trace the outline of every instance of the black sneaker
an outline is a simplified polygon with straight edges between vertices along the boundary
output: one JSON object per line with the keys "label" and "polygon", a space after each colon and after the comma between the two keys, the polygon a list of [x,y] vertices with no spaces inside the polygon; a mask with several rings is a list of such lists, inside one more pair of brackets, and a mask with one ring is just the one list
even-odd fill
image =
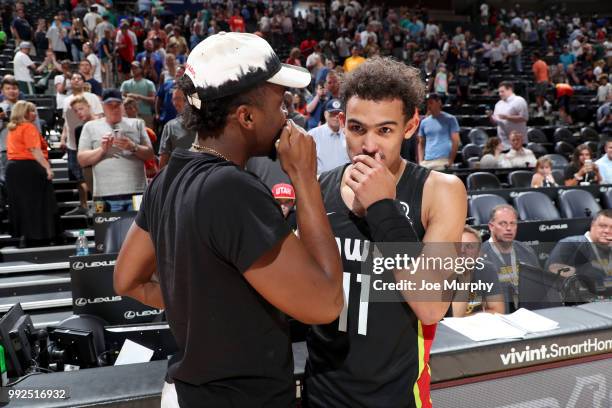
{"label": "black sneaker", "polygon": [[88,214],[88,209],[80,206],[79,206],[64,214],[68,216],[83,215],[87,216]]}

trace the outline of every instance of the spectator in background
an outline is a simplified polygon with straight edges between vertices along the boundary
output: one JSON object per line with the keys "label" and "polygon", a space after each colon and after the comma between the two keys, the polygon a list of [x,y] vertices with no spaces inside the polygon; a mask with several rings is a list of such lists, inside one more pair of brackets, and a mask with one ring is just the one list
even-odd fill
{"label": "spectator in background", "polygon": [[570,162],[565,169],[564,176],[564,182],[566,186],[587,185],[600,183],[601,177],[598,166],[592,162],[592,153],[587,144],[581,144],[575,149]]}
{"label": "spectator in background", "polygon": [[512,313],[515,309],[514,297],[519,295],[520,264],[523,263],[535,267],[539,267],[538,257],[530,246],[516,240],[518,221],[517,211],[509,204],[496,205],[492,210],[488,224],[491,239],[482,244],[481,255],[485,260],[493,264],[498,276],[499,281],[503,288],[503,292],[506,296],[506,303],[510,305],[508,312]]}
{"label": "spectator in background", "polygon": [[71,68],[71,64],[69,60],[62,60],[61,63],[61,74],[54,77],[54,85],[56,93],[56,105],[57,109],[63,109],[64,103],[68,96],[72,94],[71,78],[72,76]]}
{"label": "spectator in background", "polygon": [[612,84],[609,83],[608,75],[601,75],[599,79],[599,85],[597,89],[597,102],[601,103],[605,103],[609,98],[612,93]]}
{"label": "spectator in background", "polygon": [[421,123],[417,134],[418,140],[418,162],[421,166],[436,170],[442,170],[453,165],[455,159],[460,139],[459,132],[459,125],[456,118],[452,115],[442,111],[442,105],[441,96],[436,93],[429,93],[426,98],[428,116]]}
{"label": "spectator in background", "polygon": [[542,60],[539,52],[536,51],[532,53],[533,66],[532,64],[532,71],[534,75],[536,101],[539,117],[544,115],[544,108],[546,101],[545,97],[550,83],[548,66],[544,60]]}
{"label": "spectator in background", "polygon": [[567,237],[559,241],[548,257],[545,269],[550,272],[566,278],[576,274],[587,280],[590,289],[597,285],[604,286],[605,280],[609,278],[612,265],[609,261],[612,257],[610,243],[612,239],[612,209],[603,209],[592,217],[590,228],[585,234]]}
{"label": "spectator in background", "polygon": [[595,162],[600,172],[602,184],[612,184],[612,138],[608,138],[605,142],[605,154]]}
{"label": "spectator in background", "polygon": [[49,28],[47,32],[47,37],[49,41],[50,47],[54,52],[59,60],[64,60],[69,58],[68,50],[66,45],[65,38],[68,37],[68,32],[63,26],[61,18],[58,14],[54,17],[54,21]]}
{"label": "spectator in background", "polygon": [[529,149],[523,147],[524,135],[514,129],[510,134],[510,142],[511,148],[509,152],[503,154],[501,162],[501,167],[511,168],[514,167],[534,167],[537,161],[533,152]]}
{"label": "spectator in background", "polygon": [[440,63],[437,70],[434,80],[433,91],[438,94],[439,94],[445,98],[448,94],[448,84],[449,80],[448,75],[446,69],[446,64]]}
{"label": "spectator in background", "polygon": [[178,115],[164,125],[159,148],[160,168],[163,168],[168,162],[173,151],[177,148],[188,150],[195,141],[197,135],[191,130],[186,129],[183,125],[182,116],[185,105],[185,96],[180,89],[176,88],[172,90],[172,103]]}
{"label": "spectator in background", "polygon": [[598,108],[596,116],[597,124],[600,131],[608,136],[612,136],[612,93],[609,93],[606,102]]}
{"label": "spectator in background", "polygon": [[[76,145],[78,146],[82,129],[85,123],[96,118],[92,113],[91,107],[87,99],[83,95],[79,95],[76,97],[71,99],[70,107],[74,112],[79,120],[82,124],[76,126],[74,132]],[[93,177],[91,167],[86,167],[81,170],[87,187],[86,192],[93,191]],[[89,210],[87,201],[86,203],[81,202],[81,206],[73,210],[77,214],[86,214],[82,209],[87,210],[87,216],[91,215],[92,212]]]}
{"label": "spectator in background", "polygon": [[134,60],[137,43],[137,39],[134,33],[129,30],[129,24],[126,22],[122,22],[119,31],[116,36],[115,41],[117,57],[117,69],[119,73],[119,79],[123,81],[128,79],[131,69],[131,65]]}
{"label": "spectator in background", "polygon": [[81,20],[77,18],[75,18],[71,27],[68,35],[70,43],[72,59],[75,63],[83,59],[83,50],[82,52],[83,45],[88,39],[89,35],[83,24]]}
{"label": "spectator in background", "polygon": [[554,187],[558,186],[553,176],[552,171],[552,162],[549,158],[545,157],[541,157],[537,160],[535,168],[535,172],[532,178],[531,185],[532,188],[549,187]]}
{"label": "spectator in background", "polygon": [[143,76],[143,70],[142,65],[138,62],[134,61],[131,65],[132,75],[133,78],[125,81],[121,84],[120,90],[124,97],[130,97],[138,101],[138,109],[147,126],[152,128],[154,125],[154,120],[153,109],[155,102],[155,97],[156,89],[154,83]]}
{"label": "spectator in background", "polygon": [[574,90],[567,80],[563,83],[559,83],[555,85],[558,107],[559,117],[560,121],[564,124],[571,125],[573,121],[571,114],[570,106],[571,99],[574,93]]}
{"label": "spectator in background", "polygon": [[18,101],[13,108],[8,126],[7,149],[8,162],[6,172],[6,186],[10,208],[9,217],[13,232],[16,237],[20,237],[20,246],[24,246],[50,240],[58,235],[57,206],[55,199],[55,192],[52,184],[53,172],[48,159],[48,145],[34,124],[36,117],[36,106],[30,102]]}
{"label": "spectator in background", "polygon": [[325,123],[317,127],[310,129],[308,133],[312,136],[315,142],[317,151],[317,174],[331,170],[350,161],[348,156],[345,136],[341,126],[339,115],[344,110],[341,102],[337,99],[330,99],[326,104],[324,109]]}
{"label": "spectator in background", "polygon": [[512,33],[510,39],[507,49],[508,55],[510,59],[510,66],[513,72],[517,73],[521,73],[523,71],[522,64],[522,57],[521,57],[523,49],[522,45],[516,33]]}
{"label": "spectator in background", "polygon": [[104,117],[86,123],[81,134],[78,157],[81,166],[93,166],[94,180],[94,199],[96,212],[101,212],[107,210],[113,212],[133,210],[132,198],[133,194],[142,194],[147,184],[143,162],[154,157],[152,148],[144,126],[141,120],[122,117],[122,100],[121,93],[115,89],[104,90],[103,99]]}
{"label": "spectator in background", "polygon": [[112,36],[111,30],[105,30],[102,38],[98,44],[99,52],[99,58],[101,62],[101,69],[103,76],[103,88],[110,88],[114,86],[114,69],[113,64],[115,48]]}
{"label": "spectator in background", "polygon": [[339,97],[340,85],[338,76],[334,71],[330,71],[324,83],[322,82],[317,83],[317,87],[316,94],[310,100],[307,105],[307,111],[310,116],[307,121],[307,130],[319,126],[323,116],[323,111],[327,102],[331,99],[336,99]]}
{"label": "spectator in background", "polygon": [[485,145],[483,149],[483,155],[480,160],[480,168],[487,169],[500,167],[503,156],[503,145],[499,137],[491,137],[487,139],[487,140]]}
{"label": "spectator in background", "polygon": [[148,79],[154,83],[158,83],[164,65],[164,61],[161,55],[154,50],[154,43],[151,39],[144,40],[144,51],[136,55],[135,61],[139,62],[143,69],[143,74],[146,79]]}
{"label": "spectator in background", "polygon": [[299,48],[295,47],[293,48],[292,48],[289,54],[289,56],[285,62],[287,64],[298,66],[302,66],[301,59],[300,61],[301,56],[301,52]]}
{"label": "spectator in background", "polygon": [[529,118],[527,101],[522,97],[514,94],[513,85],[510,81],[502,81],[498,87],[498,93],[501,100],[497,102],[493,113],[490,117],[492,122],[497,125],[497,134],[500,138],[505,149],[510,148],[509,139],[510,133],[515,130],[522,135],[526,134],[527,130],[526,124]]}
{"label": "spectator in background", "polygon": [[456,89],[457,105],[461,106],[462,105],[468,102],[470,92],[470,88],[472,81],[472,76],[470,72],[470,67],[469,63],[460,63],[459,67],[459,71],[456,78]]}
{"label": "spectator in background", "polygon": [[[137,101],[133,99],[128,97],[123,100],[123,107],[127,118],[143,120],[139,117],[138,106]],[[160,168],[156,157],[155,156],[151,159],[144,161],[145,171],[147,179],[151,179],[156,175]],[[157,141],[157,136],[155,132],[150,127],[145,127],[146,132],[150,142],[153,146]]]}
{"label": "spectator in background", "polygon": [[98,40],[100,40],[105,37],[105,31],[107,30],[111,33],[115,32],[115,28],[113,25],[109,20],[109,15],[106,14],[102,16],[102,21],[97,24],[95,30],[95,35]]}
{"label": "spectator in background", "polygon": [[[474,268],[470,271],[466,271],[464,276],[469,277],[469,282],[480,282],[493,284],[490,291],[476,291],[467,293],[467,299],[463,298],[462,294],[456,295],[452,302],[452,313],[453,317],[462,317],[480,312],[496,313],[505,314],[505,305],[504,298],[495,267],[492,263],[485,261],[480,261],[484,264],[482,268]],[[478,259],[482,242],[482,239],[478,231],[467,225],[466,225],[462,234],[460,256],[469,259]]]}
{"label": "spectator in background", "polygon": [[49,42],[47,38],[46,39],[46,34],[48,29],[46,20],[42,18],[39,18],[37,24],[37,28],[34,34],[33,42],[36,50],[36,55],[43,55],[49,48]]}
{"label": "spectator in background", "polygon": [[297,125],[303,128],[307,127],[306,126],[306,119],[300,113],[295,110],[294,105],[294,96],[290,91],[286,91],[284,95],[284,105],[287,112],[287,118],[293,121]]}
{"label": "spectator in background", "polygon": [[103,80],[102,73],[102,68],[100,60],[97,55],[93,52],[92,43],[90,42],[85,42],[82,48],[84,57],[89,61],[92,67],[93,78],[102,85]]}
{"label": "spectator in background", "polygon": [[235,32],[239,32],[243,33],[246,32],[245,22],[243,18],[240,13],[240,10],[237,6],[234,10],[234,14],[229,18],[229,23],[231,31]]}
{"label": "spectator in background", "polygon": [[34,82],[30,70],[36,70],[40,73],[44,67],[41,63],[40,67],[36,67],[35,63],[30,59],[29,55],[31,48],[31,43],[26,41],[22,41],[19,46],[19,50],[15,55],[13,62],[14,75],[19,87],[20,91],[26,94],[34,94]]}
{"label": "spectator in background", "polygon": [[11,24],[10,30],[12,34],[15,39],[15,44],[17,47],[23,42],[29,42],[33,40],[33,31],[32,27],[27,19],[25,15],[25,9],[22,7],[18,7],[16,10],[16,16],[13,20]]}
{"label": "spectator in background", "polygon": [[561,53],[559,57],[559,61],[563,66],[564,70],[567,70],[568,66],[576,63],[576,58],[574,54],[570,53],[569,47],[568,45],[564,45],[562,55]]}
{"label": "spectator in background", "polygon": [[99,97],[101,97],[103,89],[101,83],[94,79],[92,65],[88,59],[83,59],[79,64],[79,71],[83,76],[85,82],[89,84],[91,88],[91,92]]}
{"label": "spectator in background", "polygon": [[294,189],[292,185],[287,183],[281,183],[273,185],[272,189],[272,195],[282,209],[283,216],[288,223],[292,231],[297,231],[297,220],[294,207],[295,207],[296,198]]}
{"label": "spectator in background", "polygon": [[347,58],[344,62],[343,67],[346,73],[350,72],[356,68],[364,62],[365,62],[365,58],[361,56],[361,48],[356,45],[351,48],[351,56]]}
{"label": "spectator in background", "polygon": [[96,27],[98,23],[102,21],[102,17],[97,13],[95,7],[90,7],[89,11],[88,11],[83,18],[83,22],[89,34],[89,39],[93,42]]}

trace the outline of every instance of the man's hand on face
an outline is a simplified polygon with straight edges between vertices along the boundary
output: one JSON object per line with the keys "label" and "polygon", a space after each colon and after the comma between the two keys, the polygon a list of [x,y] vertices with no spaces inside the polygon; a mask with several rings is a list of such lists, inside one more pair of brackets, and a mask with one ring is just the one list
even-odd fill
{"label": "man's hand on face", "polygon": [[376,153],[374,157],[363,155],[358,155],[353,158],[353,164],[349,171],[349,176],[346,182],[349,187],[353,191],[358,202],[366,209],[376,202],[385,199],[396,199],[396,181],[394,176],[383,163],[380,153]]}

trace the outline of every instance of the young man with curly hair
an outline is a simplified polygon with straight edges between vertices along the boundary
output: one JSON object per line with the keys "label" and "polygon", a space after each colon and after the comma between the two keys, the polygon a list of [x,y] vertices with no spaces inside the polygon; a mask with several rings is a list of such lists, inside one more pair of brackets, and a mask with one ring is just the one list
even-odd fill
{"label": "young man with curly hair", "polygon": [[[193,49],[186,64],[186,75],[178,83],[188,102],[183,117],[186,128],[196,130],[198,137],[191,150],[177,149],[146,191],[140,211],[123,245],[116,264],[114,281],[116,293],[133,297],[146,304],[165,309],[179,352],[169,363],[168,377],[174,384],[180,407],[291,407],[295,398],[295,387],[289,330],[285,314],[308,324],[322,324],[335,320],[342,307],[342,268],[316,178],[316,149],[312,139],[286,120],[283,102],[286,87],[305,87],[311,80],[307,71],[282,65],[268,43],[257,35],[241,33],[221,33],[209,37]],[[266,155],[275,150],[277,139],[280,161],[302,203],[296,213],[301,237],[292,233],[270,191],[256,176],[243,169],[251,156]],[[161,402],[171,392],[171,386],[167,386]],[[159,285],[152,277],[159,274]]]}
{"label": "young man with curly hair", "polygon": [[[376,278],[361,269],[366,248],[386,242],[403,243],[454,243],[460,241],[466,215],[467,196],[463,183],[454,176],[432,171],[402,159],[400,153],[403,140],[413,136],[419,125],[418,107],[423,100],[425,88],[417,70],[389,58],[371,58],[346,75],[340,95],[346,110],[340,116],[345,131],[348,154],[351,162],[321,175],[319,180],[327,213],[342,256],[344,271],[345,306],[338,319],[330,324],[313,326],[308,338],[309,359],[307,363],[305,385],[305,407],[430,407],[428,358],[436,323],[444,316],[450,305],[450,296],[440,291],[419,299],[407,293],[395,294],[396,300],[384,302],[370,301],[371,284]],[[404,271],[394,270],[395,278],[401,277]]]}

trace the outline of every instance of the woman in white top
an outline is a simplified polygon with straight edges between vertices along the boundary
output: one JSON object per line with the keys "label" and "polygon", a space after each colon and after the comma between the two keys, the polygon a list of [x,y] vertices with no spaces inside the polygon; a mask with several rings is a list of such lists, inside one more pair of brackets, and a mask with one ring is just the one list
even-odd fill
{"label": "woman in white top", "polygon": [[499,167],[503,157],[502,153],[503,149],[503,145],[499,137],[490,137],[487,141],[483,149],[483,155],[480,161],[480,168],[495,168]]}

